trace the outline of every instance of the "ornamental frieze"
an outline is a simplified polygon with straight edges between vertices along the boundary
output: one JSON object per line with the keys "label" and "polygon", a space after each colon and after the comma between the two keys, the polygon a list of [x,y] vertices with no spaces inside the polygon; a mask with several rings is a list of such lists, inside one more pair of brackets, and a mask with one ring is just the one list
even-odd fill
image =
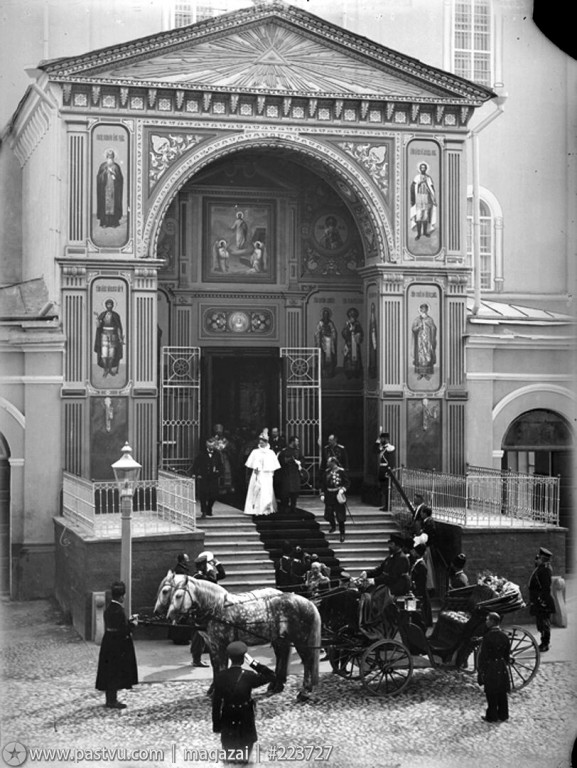
{"label": "ornamental frieze", "polygon": [[216,336],[230,335],[239,336],[257,335],[264,336],[271,336],[274,330],[274,316],[271,310],[265,309],[251,310],[229,309],[221,307],[211,307],[203,310],[202,321],[202,327],[205,335]]}
{"label": "ornamental frieze", "polygon": [[173,164],[187,152],[206,137],[202,135],[185,133],[158,132],[149,134],[149,148],[148,152],[149,158],[148,188],[149,194],[156,184]]}

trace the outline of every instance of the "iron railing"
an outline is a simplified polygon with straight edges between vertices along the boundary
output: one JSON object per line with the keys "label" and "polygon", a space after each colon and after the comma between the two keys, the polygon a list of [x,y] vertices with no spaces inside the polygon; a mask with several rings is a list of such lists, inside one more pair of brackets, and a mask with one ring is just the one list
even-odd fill
{"label": "iron railing", "polygon": [[[164,532],[173,526],[190,530],[196,530],[196,503],[194,478],[188,478],[171,472],[159,471],[157,481],[141,480],[136,483],[132,507],[134,535],[147,535]],[[121,536],[121,514],[118,488],[115,481],[92,481],[64,472],[63,477],[63,516],[69,526],[85,534],[97,537],[108,537]]]}
{"label": "iron railing", "polygon": [[[469,466],[466,475],[456,475],[434,471],[413,469],[402,467],[394,472],[407,497],[411,499],[419,492],[432,508],[435,519],[464,526],[505,527],[522,526],[559,525],[559,478],[534,475]],[[392,487],[392,507],[400,521],[406,521],[411,515],[397,490]]]}

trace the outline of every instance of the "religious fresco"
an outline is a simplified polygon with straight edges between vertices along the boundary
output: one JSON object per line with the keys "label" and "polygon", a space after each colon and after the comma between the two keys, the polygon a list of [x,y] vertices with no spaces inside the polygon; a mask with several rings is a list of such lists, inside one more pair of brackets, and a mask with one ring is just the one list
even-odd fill
{"label": "religious fresco", "polygon": [[314,297],[308,311],[309,345],[317,347],[320,351],[321,365],[321,375],[323,391],[360,390],[367,370],[364,349],[365,329],[361,320],[364,310],[362,298],[341,297],[319,294]]}
{"label": "religious fresco", "polygon": [[127,360],[128,356],[126,342],[128,291],[127,284],[123,279],[111,277],[109,278],[98,278],[93,281],[91,287],[91,302],[93,318],[92,331],[92,355],[90,369],[91,384],[97,389],[120,389],[127,384]]}
{"label": "religious fresco", "polygon": [[159,269],[159,275],[163,278],[176,278],[178,274],[178,238],[179,234],[176,201],[173,201],[170,206],[162,222],[159,233],[157,242],[156,257],[162,260],[163,264]]}
{"label": "religious fresco", "polygon": [[367,371],[369,379],[377,379],[378,375],[379,345],[379,334],[378,329],[377,306],[375,301],[370,301],[369,323],[368,334],[368,360]]}
{"label": "religious fresco", "polygon": [[409,213],[407,218],[406,241],[409,252],[416,257],[429,257],[439,253],[442,244],[440,230],[441,213],[440,209],[441,189],[440,169],[441,165],[441,150],[436,142],[429,140],[413,140],[408,144],[406,157],[407,177],[407,209]]}
{"label": "religious fresco", "polygon": [[407,290],[408,336],[407,348],[409,352],[407,356],[407,384],[412,391],[433,392],[438,390],[441,385],[441,295],[439,287],[433,284],[411,284]]}
{"label": "religious fresco", "polygon": [[205,200],[204,205],[205,230],[203,262],[203,282],[270,283],[275,280],[274,221],[274,204],[270,202],[258,202],[242,200],[218,201]]}
{"label": "religious fresco", "polygon": [[114,480],[114,474],[111,466],[121,455],[122,448],[127,439],[128,431],[128,398],[106,396],[102,397],[91,397],[90,403],[90,477],[94,480]]}
{"label": "religious fresco", "polygon": [[104,248],[119,248],[128,242],[129,197],[129,137],[126,128],[120,125],[97,125],[92,131],[92,192],[91,235],[94,245]]}
{"label": "religious fresco", "polygon": [[442,400],[424,397],[417,399],[412,399],[407,402],[407,465],[417,469],[442,470]]}

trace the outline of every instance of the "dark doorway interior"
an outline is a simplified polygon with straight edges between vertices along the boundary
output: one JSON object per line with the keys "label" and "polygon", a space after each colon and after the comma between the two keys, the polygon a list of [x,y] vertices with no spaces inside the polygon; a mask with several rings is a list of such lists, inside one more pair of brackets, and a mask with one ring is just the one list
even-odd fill
{"label": "dark doorway interior", "polygon": [[202,408],[203,416],[202,431],[204,435],[211,434],[215,424],[222,424],[229,435],[248,437],[257,436],[264,427],[272,428],[279,425],[280,358],[277,349],[268,350],[237,349],[233,350],[203,351],[206,367],[203,379],[203,390],[202,401],[207,407]]}

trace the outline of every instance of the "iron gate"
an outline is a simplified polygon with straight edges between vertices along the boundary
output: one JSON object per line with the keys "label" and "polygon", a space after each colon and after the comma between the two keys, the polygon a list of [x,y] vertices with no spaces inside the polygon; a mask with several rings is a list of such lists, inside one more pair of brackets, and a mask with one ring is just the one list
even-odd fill
{"label": "iron gate", "polygon": [[161,431],[160,468],[173,471],[190,476],[195,453],[198,449],[200,426],[200,347],[164,347],[162,351]]}
{"label": "iron gate", "polygon": [[280,353],[283,365],[281,407],[286,437],[293,435],[299,437],[304,460],[301,476],[301,490],[305,493],[314,493],[318,487],[318,476],[320,460],[322,426],[321,421],[321,385],[320,350],[316,348],[281,348]]}

